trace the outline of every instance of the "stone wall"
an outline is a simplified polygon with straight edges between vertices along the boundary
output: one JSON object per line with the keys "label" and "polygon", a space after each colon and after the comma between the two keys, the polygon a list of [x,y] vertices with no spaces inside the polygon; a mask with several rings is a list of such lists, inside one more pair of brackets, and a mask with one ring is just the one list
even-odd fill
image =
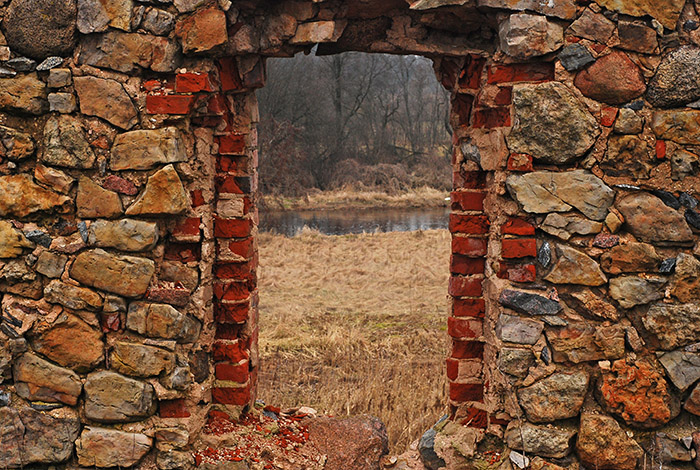
{"label": "stone wall", "polygon": [[256,396],[257,358],[256,224],[257,150],[255,89],[265,85],[265,57],[291,55],[317,47],[320,55],[350,50],[425,55],[433,59],[439,80],[452,92],[454,190],[449,228],[453,232],[448,329],[454,345],[447,363],[450,419],[436,426],[435,457],[451,468],[562,467],[630,470],[638,466],[691,468],[700,442],[696,416],[700,416],[700,267],[698,194],[700,190],[700,22],[694,1],[452,0],[283,0],[14,0],[1,2],[0,80],[0,467],[48,466],[192,468],[200,431],[209,412],[240,416]]}

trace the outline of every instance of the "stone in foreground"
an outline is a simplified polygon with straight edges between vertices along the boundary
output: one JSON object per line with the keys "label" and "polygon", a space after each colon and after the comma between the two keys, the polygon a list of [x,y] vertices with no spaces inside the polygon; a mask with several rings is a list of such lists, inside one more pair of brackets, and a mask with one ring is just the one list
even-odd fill
{"label": "stone in foreground", "polygon": [[517,394],[520,404],[525,411],[528,420],[534,423],[545,423],[577,416],[583,404],[584,398],[588,390],[589,380],[588,374],[582,371],[573,372],[559,372],[539,381],[532,385],[518,390]]}
{"label": "stone in foreground", "polygon": [[155,271],[155,264],[151,259],[122,255],[115,255],[99,249],[79,253],[71,268],[71,277],[86,285],[127,297],[137,297],[145,294]]}
{"label": "stone in foreground", "polygon": [[123,432],[118,430],[93,427],[85,427],[76,443],[76,451],[79,464],[84,467],[97,467],[101,468],[118,467],[131,467],[140,461],[150,450],[153,443],[151,438],[143,434]]}

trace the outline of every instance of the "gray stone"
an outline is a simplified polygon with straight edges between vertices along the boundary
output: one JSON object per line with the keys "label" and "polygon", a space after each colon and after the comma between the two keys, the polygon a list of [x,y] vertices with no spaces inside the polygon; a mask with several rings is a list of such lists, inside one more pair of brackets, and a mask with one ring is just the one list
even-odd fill
{"label": "gray stone", "polygon": [[501,50],[511,57],[521,60],[525,60],[557,51],[563,44],[563,29],[559,24],[551,22],[544,16],[525,13],[516,13],[511,15],[499,25],[499,34]]}
{"label": "gray stone", "polygon": [[88,76],[74,77],[74,85],[80,101],[80,109],[81,113],[92,116],[97,116],[122,129],[130,129],[138,122],[138,114],[129,96],[118,81]]}
{"label": "gray stone", "polygon": [[141,302],[134,302],[129,305],[127,320],[127,328],[140,334],[146,336],[167,339],[175,339],[181,342],[194,342],[198,336],[201,326],[197,320],[187,315],[180,312],[170,305],[164,304],[156,304]]}
{"label": "gray stone", "polygon": [[78,398],[82,391],[82,384],[78,375],[71,370],[59,367],[31,353],[25,353],[14,362],[13,369],[16,393],[23,398],[33,401],[42,401],[56,403],[63,403],[76,406]]}
{"label": "gray stone", "polygon": [[179,64],[181,59],[177,42],[164,37],[132,33],[125,33],[112,31],[102,34],[94,34],[82,39],[79,59],[80,63],[104,68],[108,68],[126,73],[133,71],[138,67],[147,68],[157,72],[173,72]]}
{"label": "gray stone", "polygon": [[96,311],[101,309],[103,305],[103,299],[101,295],[87,288],[77,286],[65,283],[59,280],[53,280],[44,288],[44,296],[46,301],[52,303],[60,304],[73,310],[91,310]]}
{"label": "gray stone", "polygon": [[700,320],[700,305],[692,303],[684,304],[672,304],[658,303],[652,305],[642,319],[644,326],[651,335],[660,343],[661,349],[666,350],[672,350],[676,348],[700,341],[700,329],[694,328],[689,328],[688,325],[696,325]]}
{"label": "gray stone", "polygon": [[543,241],[538,249],[537,255],[537,259],[541,266],[545,268],[548,268],[551,262],[552,254],[551,246],[549,242]]}
{"label": "gray stone", "polygon": [[4,64],[18,72],[33,72],[36,68],[36,61],[26,57],[16,57],[8,61]]}
{"label": "gray stone", "polygon": [[522,378],[527,376],[529,368],[535,364],[535,358],[533,352],[529,349],[506,347],[502,347],[499,351],[498,367],[501,371],[514,376]]}
{"label": "gray stone", "polygon": [[562,215],[558,213],[550,213],[542,223],[539,228],[548,233],[564,240],[568,240],[575,235],[589,235],[598,233],[602,231],[603,225],[601,222],[595,222],[575,214]]}
{"label": "gray stone", "polygon": [[418,449],[422,463],[430,470],[437,470],[445,467],[445,462],[442,458],[438,456],[434,449],[435,443],[436,432],[434,428],[431,428],[424,433],[419,440]]}
{"label": "gray stone", "polygon": [[557,245],[556,250],[557,256],[551,271],[543,278],[548,281],[557,284],[573,284],[591,286],[599,286],[607,283],[607,278],[600,268],[597,262],[584,253],[577,250],[566,245]]}
{"label": "gray stone", "polygon": [[501,314],[496,327],[496,333],[501,341],[519,344],[535,344],[539,339],[544,327],[544,323],[540,321],[523,318],[516,316]]}
{"label": "gray stone", "polygon": [[659,359],[672,383],[682,392],[687,390],[700,379],[700,354],[676,350],[662,355]]}
{"label": "gray stone", "polygon": [[646,304],[664,298],[664,286],[666,283],[666,279],[661,277],[653,277],[643,278],[635,276],[622,276],[610,280],[610,296],[617,301],[621,307],[628,309],[640,305]]}
{"label": "gray stone", "polygon": [[37,71],[45,71],[50,70],[63,64],[63,58],[56,56],[50,56],[43,60],[36,68]]}
{"label": "gray stone", "polygon": [[180,132],[177,128],[168,127],[154,130],[140,130],[124,133],[117,136],[114,142],[110,162],[110,168],[117,171],[124,170],[145,170],[161,165],[186,161],[187,156]]}
{"label": "gray stone", "polygon": [[42,60],[49,56],[60,55],[69,55],[74,49],[76,42],[76,0],[12,0],[5,15],[3,23],[3,31],[9,47],[16,52],[33,58]]}
{"label": "gray stone", "polygon": [[138,257],[114,255],[99,249],[83,252],[78,255],[71,268],[71,277],[86,285],[127,297],[137,297],[145,294],[155,271],[155,264],[152,260]]}
{"label": "gray stone", "polygon": [[512,197],[521,204],[526,212],[535,213],[566,212],[575,207],[587,217],[594,220],[604,220],[614,200],[615,192],[600,179],[584,170],[574,170],[565,172],[536,171],[522,175],[510,175],[506,181],[507,188]]}
{"label": "gray stone", "polygon": [[678,148],[671,157],[671,176],[674,181],[682,180],[689,176],[697,174],[700,168],[700,157],[695,154]]}
{"label": "gray stone", "polygon": [[632,234],[639,240],[657,245],[674,244],[690,244],[693,240],[693,235],[682,214],[668,207],[658,198],[648,193],[640,192],[626,195],[619,199],[616,206],[625,218],[625,222]]}
{"label": "gray stone", "polygon": [[543,162],[557,164],[570,163],[583,155],[593,146],[600,131],[597,121],[587,109],[565,85],[555,81],[534,85],[516,85],[513,90],[514,125],[507,139],[508,146],[511,152],[526,153]]}
{"label": "gray stone", "polygon": [[70,69],[66,68],[62,68],[58,69],[52,69],[49,73],[47,83],[50,88],[61,88],[72,84],[72,73]]}
{"label": "gray stone", "polygon": [[108,371],[100,371],[88,375],[84,386],[85,394],[85,414],[87,418],[95,421],[109,423],[138,421],[147,418],[155,413],[157,402],[155,398],[155,391],[151,385]]}
{"label": "gray stone", "polygon": [[94,166],[96,157],[86,139],[84,128],[79,120],[70,116],[52,116],[46,123],[44,130],[44,148],[40,155],[39,160],[49,165],[70,168],[89,169]]}
{"label": "gray stone", "polygon": [[569,454],[572,448],[573,439],[576,434],[576,430],[552,426],[539,426],[525,422],[521,424],[514,420],[510,422],[505,433],[505,439],[509,448],[544,457],[557,458],[564,458]]}
{"label": "gray stone", "polygon": [[119,341],[114,344],[110,357],[111,368],[122,374],[137,377],[146,377],[157,376],[161,374],[170,372],[175,367],[175,357],[173,353],[156,347]]}
{"label": "gray stone", "polygon": [[76,101],[74,95],[71,93],[52,93],[48,95],[49,109],[52,112],[57,112],[63,114],[68,114],[74,112],[76,109]]}
{"label": "gray stone", "polygon": [[621,134],[640,134],[643,130],[643,118],[637,114],[634,110],[626,108],[621,108],[618,113],[618,116],[614,125],[614,132]]}
{"label": "gray stone", "polygon": [[700,213],[693,211],[695,210],[687,209],[685,212],[684,217],[688,224],[696,230],[700,230]]}
{"label": "gray stone", "polygon": [[528,420],[534,423],[552,422],[557,420],[570,418],[578,415],[582,407],[589,383],[589,375],[583,371],[574,371],[572,372],[557,372],[527,387],[521,388],[517,391],[519,402],[526,414]]}
{"label": "gray stone", "polygon": [[162,376],[159,380],[162,385],[169,389],[185,391],[188,388],[192,381],[190,371],[188,367],[175,367],[169,374]]}
{"label": "gray stone", "polygon": [[526,292],[513,290],[509,289],[505,289],[501,294],[499,298],[499,303],[504,306],[512,309],[518,312],[530,315],[557,315],[562,309],[561,305],[556,301],[543,296]]}
{"label": "gray stone", "polygon": [[143,28],[155,35],[164,36],[168,35],[175,27],[175,15],[172,14],[164,10],[153,8],[149,8],[146,12],[141,25]]}
{"label": "gray stone", "polygon": [[587,48],[583,45],[579,43],[575,43],[564,47],[558,55],[558,57],[563,67],[570,72],[576,71],[595,61],[595,59]]}
{"label": "gray stone", "polygon": [[614,135],[609,138],[607,150],[604,157],[600,162],[600,167],[608,176],[623,177],[628,177],[640,179],[648,179],[654,166],[653,158],[650,149],[645,140],[635,135]]}
{"label": "gray stone", "polygon": [[654,107],[663,108],[681,107],[696,100],[700,99],[700,89],[696,86],[700,78],[700,47],[692,46],[683,46],[672,50],[664,56],[656,71],[655,75],[650,82],[647,92],[647,99]]}
{"label": "gray stone", "polygon": [[132,10],[134,5],[132,0],[111,0],[106,2],[103,0],[78,0],[77,28],[81,33],[86,34],[105,31],[109,26],[126,31],[130,29]]}
{"label": "gray stone", "polygon": [[115,248],[122,251],[145,251],[153,248],[158,240],[158,227],[155,223],[130,219],[120,219],[115,221],[105,220],[96,220],[89,226],[88,231],[87,243],[93,246],[105,248]]}
{"label": "gray stone", "polygon": [[188,470],[195,467],[195,461],[191,452],[170,450],[168,451],[158,451],[156,454],[156,464],[159,470]]}
{"label": "gray stone", "polygon": [[89,426],[84,428],[79,438],[76,442],[76,452],[78,459],[78,464],[84,467],[95,467],[104,468],[117,467],[124,468],[134,466],[152,449],[153,439],[143,434],[131,433],[110,429]]}

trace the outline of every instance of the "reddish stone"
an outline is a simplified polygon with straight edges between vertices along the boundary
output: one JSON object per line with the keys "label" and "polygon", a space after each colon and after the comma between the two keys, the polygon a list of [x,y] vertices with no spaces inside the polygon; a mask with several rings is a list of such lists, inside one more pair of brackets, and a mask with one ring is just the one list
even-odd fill
{"label": "reddish stone", "polygon": [[236,262],[232,263],[216,264],[214,268],[214,275],[219,279],[251,280],[254,276],[255,268],[254,263],[250,262]]}
{"label": "reddish stone", "polygon": [[213,5],[209,7],[200,9],[191,15],[177,22],[175,30],[175,35],[179,38],[184,54],[203,52],[209,51],[215,47],[225,43],[228,39],[226,14],[216,6]]}
{"label": "reddish stone", "polygon": [[554,80],[554,63],[550,62],[543,62],[541,63],[515,64],[503,65],[493,65],[489,67],[487,82],[491,84],[515,82],[538,82]]}
{"label": "reddish stone", "polygon": [[606,127],[610,127],[614,125],[614,123],[619,111],[619,109],[615,107],[602,107],[601,112],[601,125]]}
{"label": "reddish stone", "polygon": [[234,341],[214,341],[212,349],[212,357],[215,362],[223,362],[238,363],[244,360],[249,360],[249,353],[243,346],[239,340]]}
{"label": "reddish stone", "polygon": [[515,258],[520,258],[537,255],[536,239],[502,239],[502,250],[501,257],[510,259]]}
{"label": "reddish stone", "polygon": [[443,57],[440,61],[440,64],[438,68],[438,74],[440,82],[447,90],[453,90],[459,74],[460,72],[460,66],[457,59]]}
{"label": "reddish stone", "polygon": [[238,70],[236,59],[232,57],[227,57],[218,61],[222,91],[226,92],[227,91],[241,90],[243,87]]}
{"label": "reddish stone", "polygon": [[194,190],[190,192],[193,207],[199,207],[205,204],[205,200],[204,199],[202,190]]}
{"label": "reddish stone", "polygon": [[227,303],[216,301],[214,308],[215,321],[218,323],[231,324],[229,323],[237,324],[241,324],[246,322],[249,316],[250,306],[249,302],[237,303]]}
{"label": "reddish stone", "polygon": [[159,402],[159,414],[161,418],[186,418],[191,416],[187,408],[186,403],[184,399],[175,399],[173,400],[164,400]]}
{"label": "reddish stone", "polygon": [[480,56],[473,54],[466,56],[465,65],[459,75],[459,87],[464,89],[479,90],[481,83],[481,79],[484,67],[486,63],[486,59]]}
{"label": "reddish stone", "polygon": [[482,283],[483,279],[480,277],[463,277],[451,276],[449,281],[448,290],[449,295],[456,297],[477,297],[482,295]]}
{"label": "reddish stone", "polygon": [[470,384],[451,382],[449,385],[449,395],[451,400],[457,402],[482,402],[484,397],[484,388],[483,384]]}
{"label": "reddish stone", "polygon": [[452,111],[457,117],[458,125],[461,127],[469,126],[471,112],[474,99],[472,95],[466,94],[457,94],[452,101]]}
{"label": "reddish stone", "polygon": [[599,54],[603,52],[608,47],[604,44],[596,43],[594,43],[589,46],[595,51],[595,52]]}
{"label": "reddish stone", "polygon": [[[228,110],[225,97],[220,94],[215,94],[208,99],[207,106],[207,113],[219,116],[226,114]],[[213,125],[209,127],[216,127],[215,123],[221,122],[221,120],[217,120],[212,122]]]}
{"label": "reddish stone", "polygon": [[453,253],[471,257],[479,257],[487,255],[487,239],[456,236],[453,236],[452,241],[452,251]]}
{"label": "reddish stone", "polygon": [[531,155],[522,153],[514,153],[509,156],[507,163],[507,170],[511,171],[522,172],[530,172],[534,170],[533,162],[533,158]]}
{"label": "reddish stone", "polygon": [[615,51],[599,59],[589,67],[578,73],[573,84],[581,91],[583,95],[598,101],[615,105],[626,103],[642,95],[646,89],[645,81],[640,70],[634,62],[623,52]]}
{"label": "reddish stone", "polygon": [[115,175],[109,175],[102,184],[103,188],[116,192],[127,195],[135,195],[138,193],[138,189],[135,184],[125,179]]}
{"label": "reddish stone", "polygon": [[106,150],[110,148],[110,143],[106,136],[100,136],[90,142],[90,146],[101,149]]}
{"label": "reddish stone", "polygon": [[474,112],[474,116],[472,124],[472,127],[477,128],[488,128],[507,127],[511,126],[511,117],[510,108],[506,107],[499,107],[495,108],[484,108],[478,109]]}
{"label": "reddish stone", "polygon": [[255,65],[251,67],[243,74],[241,76],[242,83],[244,88],[251,89],[261,88],[265,86],[266,79],[265,60],[261,56],[257,56]]}
{"label": "reddish stone", "polygon": [[223,300],[237,301],[238,300],[246,300],[250,294],[250,290],[248,284],[245,282],[229,282],[225,283],[221,282],[214,282],[214,294],[216,299]]}
{"label": "reddish stone", "polygon": [[189,114],[195,102],[195,97],[191,95],[147,95],[146,100],[146,110],[148,114],[158,114],[181,115]]}
{"label": "reddish stone", "polygon": [[467,275],[484,273],[485,269],[485,258],[476,258],[455,254],[451,255],[450,267],[450,271],[452,274]]}
{"label": "reddish stone", "polygon": [[479,338],[483,333],[483,324],[481,320],[477,320],[461,317],[448,317],[448,334],[454,338]]}
{"label": "reddish stone", "polygon": [[536,281],[536,268],[533,264],[519,265],[502,264],[498,273],[497,274],[498,278],[507,279],[513,282],[524,283]]}
{"label": "reddish stone", "polygon": [[173,229],[171,233],[176,238],[190,238],[194,237],[199,238],[200,236],[200,230],[201,218],[197,217],[193,217],[191,218],[187,218],[183,220],[177,225]]}
{"label": "reddish stone", "polygon": [[243,384],[247,383],[249,379],[249,365],[248,361],[239,364],[219,363],[215,365],[215,377],[220,380],[225,380]]}
{"label": "reddish stone", "polygon": [[170,261],[178,261],[185,262],[199,261],[201,258],[201,246],[197,243],[168,243],[165,247],[164,259]]}
{"label": "reddish stone", "polygon": [[176,75],[175,84],[175,91],[178,93],[186,93],[209,92],[215,91],[214,90],[208,73],[180,73]]}
{"label": "reddish stone", "polygon": [[656,157],[660,160],[665,158],[666,156],[667,150],[667,146],[665,141],[661,140],[657,140],[655,146]]}
{"label": "reddish stone", "polygon": [[105,333],[116,331],[119,331],[121,328],[121,315],[117,312],[107,314],[103,312],[100,316],[100,322],[101,330]]}
{"label": "reddish stone", "polygon": [[477,234],[484,234],[488,233],[490,223],[487,216],[483,215],[470,215],[456,214],[450,214],[449,227],[450,232],[454,233]]}
{"label": "reddish stone", "polygon": [[216,141],[219,147],[219,154],[226,155],[239,155],[245,152],[246,144],[246,134],[227,134],[229,135],[217,137]]}
{"label": "reddish stone", "polygon": [[214,387],[211,391],[214,403],[242,406],[247,405],[250,400],[250,385],[240,388],[232,388]]}
{"label": "reddish stone", "polygon": [[231,241],[228,246],[231,252],[237,255],[247,259],[251,258],[255,254],[253,239],[252,237],[241,240]]}
{"label": "reddish stone", "polygon": [[512,235],[526,236],[530,236],[535,234],[535,227],[527,221],[521,219],[515,218],[510,218],[501,228],[501,233],[505,235],[507,234]]}
{"label": "reddish stone", "polygon": [[225,219],[216,217],[214,223],[214,236],[218,238],[244,238],[250,236],[252,229],[252,221],[249,219]]}
{"label": "reddish stone", "polygon": [[453,210],[472,211],[483,211],[483,204],[485,197],[485,192],[475,192],[453,191],[450,196],[452,208]]}
{"label": "reddish stone", "polygon": [[608,233],[602,232],[595,236],[593,243],[594,246],[600,248],[611,248],[615,246],[619,245],[619,236],[610,234]]}
{"label": "reddish stone", "polygon": [[467,340],[469,341],[453,340],[451,357],[459,359],[483,359],[484,343],[479,341],[475,341]]}
{"label": "reddish stone", "polygon": [[475,428],[486,429],[488,424],[488,413],[484,410],[472,407],[468,407],[466,410],[466,417],[459,422],[464,426]]}
{"label": "reddish stone", "polygon": [[453,184],[455,189],[484,189],[486,184],[486,172],[478,171],[460,171],[453,173]]}
{"label": "reddish stone", "polygon": [[453,299],[452,310],[452,314],[457,317],[466,317],[483,318],[485,315],[485,301],[482,299]]}

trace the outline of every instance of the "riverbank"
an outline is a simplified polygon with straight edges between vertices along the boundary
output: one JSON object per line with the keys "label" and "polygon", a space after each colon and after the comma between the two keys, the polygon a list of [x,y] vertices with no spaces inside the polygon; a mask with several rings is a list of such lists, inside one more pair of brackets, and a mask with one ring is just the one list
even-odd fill
{"label": "riverbank", "polygon": [[404,192],[393,194],[377,191],[347,189],[330,191],[310,190],[306,196],[300,197],[293,197],[269,195],[261,195],[260,202],[261,209],[269,211],[308,210],[362,209],[367,208],[432,208],[447,207],[449,203],[449,192],[427,187],[423,187]]}
{"label": "riverbank", "polygon": [[261,371],[258,396],[266,402],[285,407],[308,405],[322,412],[339,416],[368,413],[377,416],[387,425],[392,452],[401,453],[445,412],[446,394],[444,360],[448,352],[448,338],[445,331],[447,306],[446,291],[450,241],[448,230],[327,236],[307,230],[292,238],[266,233],[260,235],[260,339]]}

